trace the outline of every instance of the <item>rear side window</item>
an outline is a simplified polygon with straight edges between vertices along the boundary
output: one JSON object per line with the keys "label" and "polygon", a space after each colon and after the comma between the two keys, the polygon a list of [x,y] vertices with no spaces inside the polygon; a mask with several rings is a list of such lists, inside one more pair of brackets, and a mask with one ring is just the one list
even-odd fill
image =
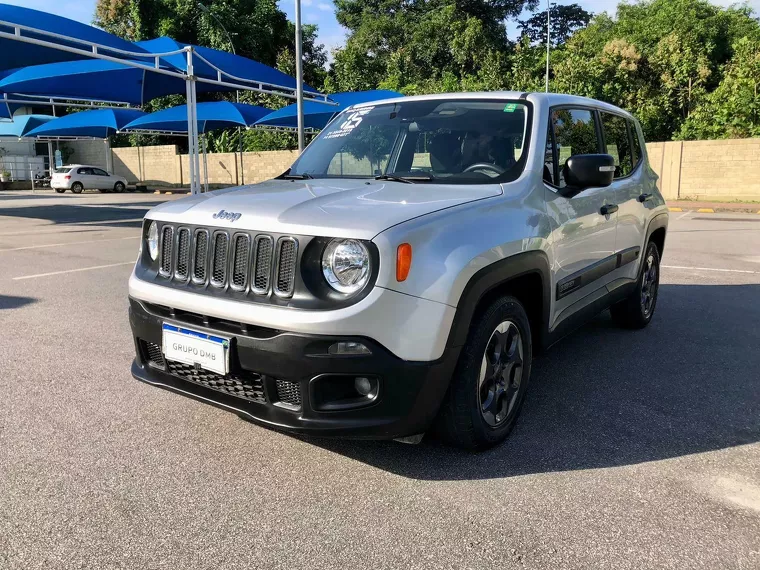
{"label": "rear side window", "polygon": [[643,156],[641,142],[636,124],[635,122],[628,120],[633,145],[632,150],[633,160],[635,169],[638,164]]}
{"label": "rear side window", "polygon": [[628,176],[632,173],[635,162],[632,157],[631,146],[628,129],[628,120],[621,116],[608,113],[602,112],[601,117],[606,145],[606,153],[614,157],[615,163],[615,178],[623,178]]}
{"label": "rear side window", "polygon": [[79,168],[77,172],[78,174],[83,175],[87,175],[91,174],[91,169],[89,168]]}
{"label": "rear side window", "polygon": [[553,131],[554,137],[553,146],[554,170],[553,177],[555,181],[554,185],[561,188],[566,186],[564,168],[568,159],[574,155],[585,154],[596,154],[600,152],[601,145],[597,135],[598,131],[594,112],[586,109],[563,109],[554,109],[551,114],[551,123],[550,127]]}

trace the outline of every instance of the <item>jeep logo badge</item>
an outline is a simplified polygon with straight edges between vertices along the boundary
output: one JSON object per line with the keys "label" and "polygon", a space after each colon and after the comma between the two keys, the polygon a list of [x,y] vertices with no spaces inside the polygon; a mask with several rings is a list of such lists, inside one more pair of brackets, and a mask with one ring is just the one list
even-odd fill
{"label": "jeep logo badge", "polygon": [[212,216],[214,219],[227,220],[231,222],[235,222],[241,217],[241,213],[228,212],[223,209],[216,213]]}

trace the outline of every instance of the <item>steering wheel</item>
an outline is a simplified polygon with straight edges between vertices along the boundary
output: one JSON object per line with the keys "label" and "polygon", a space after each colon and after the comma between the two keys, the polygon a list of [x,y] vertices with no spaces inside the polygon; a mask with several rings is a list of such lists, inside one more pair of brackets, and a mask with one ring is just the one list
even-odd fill
{"label": "steering wheel", "polygon": [[479,162],[481,163],[476,163],[469,166],[463,170],[463,173],[466,173],[485,170],[493,172],[496,176],[500,176],[506,172],[506,169],[494,164],[483,162]]}

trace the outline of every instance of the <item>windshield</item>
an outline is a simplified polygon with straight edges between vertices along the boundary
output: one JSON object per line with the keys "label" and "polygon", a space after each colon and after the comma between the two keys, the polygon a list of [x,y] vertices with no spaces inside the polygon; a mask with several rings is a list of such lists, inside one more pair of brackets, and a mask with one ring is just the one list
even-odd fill
{"label": "windshield", "polygon": [[507,182],[516,179],[523,170],[530,117],[528,104],[518,101],[435,100],[403,102],[362,107],[356,110],[344,112],[331,122],[309,146],[285,176],[312,178],[371,178],[382,177],[397,178],[412,182],[475,183]]}

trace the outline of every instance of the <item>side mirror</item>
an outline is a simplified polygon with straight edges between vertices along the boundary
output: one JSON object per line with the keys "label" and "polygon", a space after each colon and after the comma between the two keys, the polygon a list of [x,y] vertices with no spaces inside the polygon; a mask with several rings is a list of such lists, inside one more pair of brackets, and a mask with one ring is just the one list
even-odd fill
{"label": "side mirror", "polygon": [[573,196],[588,188],[595,187],[609,187],[613,182],[616,168],[614,158],[607,154],[587,154],[585,155],[574,155],[567,160],[563,172],[567,186],[562,193],[565,196]]}

